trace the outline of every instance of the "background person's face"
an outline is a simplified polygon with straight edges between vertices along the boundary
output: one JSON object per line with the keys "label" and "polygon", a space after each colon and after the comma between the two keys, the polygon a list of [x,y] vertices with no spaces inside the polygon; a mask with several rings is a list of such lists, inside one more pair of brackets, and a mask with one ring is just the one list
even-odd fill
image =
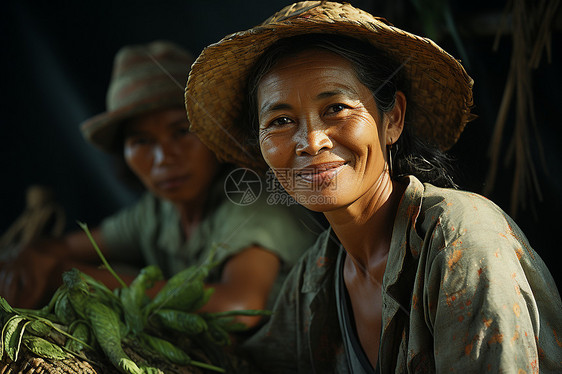
{"label": "background person's face", "polygon": [[261,80],[258,89],[259,138],[262,155],[285,189],[300,203],[310,209],[318,211],[327,211],[350,204],[373,188],[385,168],[386,126],[381,121],[371,91],[358,80],[349,61],[331,52],[320,50],[313,50],[283,59]]}
{"label": "background person's face", "polygon": [[176,108],[152,112],[131,120],[125,127],[124,156],[127,164],[147,188],[158,196],[176,203],[192,202],[205,196],[212,181],[218,169],[218,163],[213,153],[201,142],[197,136],[189,132],[189,125],[184,108]]}

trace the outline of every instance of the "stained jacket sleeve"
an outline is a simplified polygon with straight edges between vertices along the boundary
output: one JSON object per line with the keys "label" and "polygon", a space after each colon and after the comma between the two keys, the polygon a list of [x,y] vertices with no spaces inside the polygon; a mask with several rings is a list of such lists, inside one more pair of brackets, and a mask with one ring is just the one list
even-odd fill
{"label": "stained jacket sleeve", "polygon": [[[529,373],[550,372],[562,362],[562,348],[558,336],[562,306],[552,278],[545,265],[532,249],[513,221],[494,210],[492,205],[489,210],[481,211],[473,215],[464,215],[465,222],[446,216],[435,227],[433,242],[443,244],[433,251],[430,265],[426,270],[426,291],[424,297],[428,323],[433,332],[436,372],[498,372]],[[452,227],[452,222],[462,222]]]}

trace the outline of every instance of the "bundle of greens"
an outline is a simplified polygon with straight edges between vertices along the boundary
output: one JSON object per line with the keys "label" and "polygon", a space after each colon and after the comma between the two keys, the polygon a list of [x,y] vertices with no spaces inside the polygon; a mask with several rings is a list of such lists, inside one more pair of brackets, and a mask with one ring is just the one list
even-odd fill
{"label": "bundle of greens", "polygon": [[[204,288],[204,280],[214,265],[211,258],[202,266],[192,266],[174,275],[152,300],[145,292],[164,276],[157,266],[149,266],[142,269],[129,287],[114,272],[101,253],[85,224],[81,224],[108,270],[118,279],[122,287],[111,291],[106,286],[76,269],[63,274],[63,285],[57,290],[48,304],[40,310],[28,310],[13,308],[4,299],[0,297],[0,321],[2,325],[0,344],[0,361],[5,353],[13,362],[17,361],[22,345],[38,357],[50,360],[63,360],[71,355],[89,362],[88,353],[103,355],[119,372],[133,374],[162,373],[161,369],[131,358],[124,350],[124,346],[135,347],[140,356],[151,356],[153,361],[162,361],[173,365],[188,366],[214,372],[225,372],[224,368],[211,361],[213,357],[222,357],[226,346],[231,344],[230,333],[244,330],[246,325],[234,322],[234,317],[240,315],[267,315],[268,311],[254,310],[245,310],[214,313],[198,313],[199,309],[206,304],[213,292],[212,288]],[[203,351],[209,363],[194,359],[188,353],[190,349]]]}

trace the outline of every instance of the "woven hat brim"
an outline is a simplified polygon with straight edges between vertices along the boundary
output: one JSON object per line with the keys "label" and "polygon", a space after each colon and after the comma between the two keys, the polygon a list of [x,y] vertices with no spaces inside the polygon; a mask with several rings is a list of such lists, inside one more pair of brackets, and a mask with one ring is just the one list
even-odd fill
{"label": "woven hat brim", "polygon": [[150,98],[143,102],[138,102],[114,111],[104,112],[94,116],[83,122],[80,126],[83,136],[90,142],[100,149],[104,151],[112,153],[121,152],[122,148],[122,144],[117,142],[119,138],[118,133],[123,122],[132,118],[146,114],[157,110],[184,106],[183,99],[181,93],[163,95],[157,99]]}
{"label": "woven hat brim", "polygon": [[364,40],[383,50],[403,66],[406,77],[410,80],[411,86],[408,108],[414,121],[414,130],[419,137],[446,150],[454,145],[471,116],[473,82],[459,62],[432,41],[391,26],[371,16],[367,22],[340,18],[336,22],[328,18],[317,19],[304,17],[289,18],[230,35],[204,49],[193,65],[186,89],[186,106],[192,129],[210,149],[214,151],[219,159],[233,162],[242,166],[260,169],[265,168],[265,162],[256,148],[248,145],[241,127],[249,125],[241,122],[242,106],[245,102],[245,87],[248,74],[258,57],[277,40],[303,34],[320,33],[346,35]]}

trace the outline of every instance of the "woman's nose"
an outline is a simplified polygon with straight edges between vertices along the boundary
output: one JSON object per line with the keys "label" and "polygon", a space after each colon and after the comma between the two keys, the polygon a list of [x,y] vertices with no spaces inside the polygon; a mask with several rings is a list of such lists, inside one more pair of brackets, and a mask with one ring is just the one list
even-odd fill
{"label": "woman's nose", "polygon": [[304,155],[302,154],[315,155],[324,149],[330,149],[334,146],[329,135],[327,134],[328,128],[322,124],[320,120],[308,120],[306,124],[302,125],[296,135],[297,137],[297,144],[295,150],[297,155]]}
{"label": "woman's nose", "polygon": [[161,142],[156,145],[154,149],[154,163],[157,165],[163,165],[171,163],[175,159],[177,154],[177,150],[175,149],[174,145],[169,142]]}

